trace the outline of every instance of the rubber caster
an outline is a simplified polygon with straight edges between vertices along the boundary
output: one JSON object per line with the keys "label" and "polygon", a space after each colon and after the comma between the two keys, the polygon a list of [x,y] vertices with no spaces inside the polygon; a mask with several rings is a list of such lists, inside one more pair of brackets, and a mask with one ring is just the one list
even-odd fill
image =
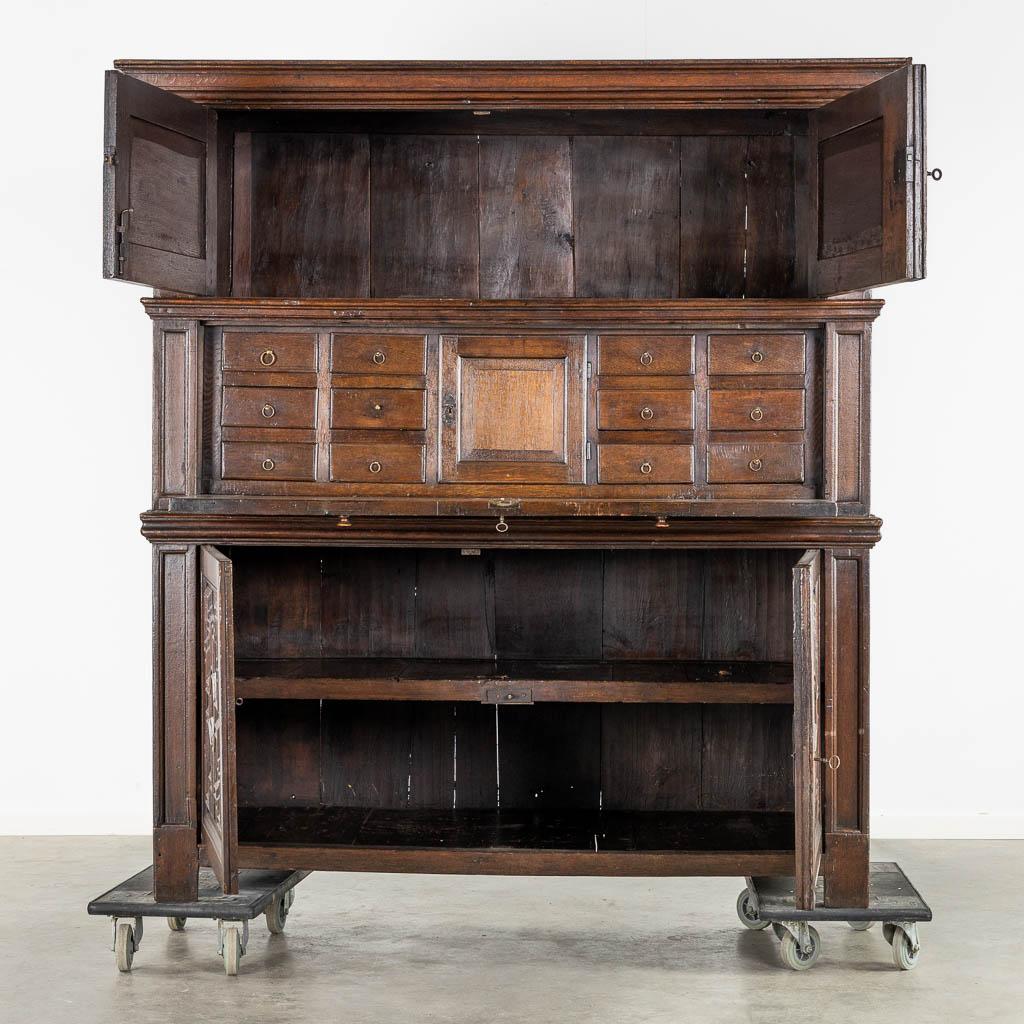
{"label": "rubber caster", "polygon": [[781,942],[784,936],[788,933],[784,926],[777,922],[772,921],[771,926],[775,937]]}
{"label": "rubber caster", "polygon": [[894,963],[897,968],[902,971],[911,971],[917,966],[920,956],[920,947],[901,927],[895,927],[891,943]]}
{"label": "rubber caster", "polygon": [[848,921],[847,923],[850,928],[855,931],[861,932],[869,930],[874,926],[875,922],[871,921],[858,920],[856,921]]}
{"label": "rubber caster", "polygon": [[176,932],[184,931],[187,921],[186,917],[167,917],[167,923],[170,930]]}
{"label": "rubber caster", "polygon": [[134,921],[114,920],[114,942],[113,946],[117,968],[122,973],[128,973],[132,970],[134,955],[140,947],[143,933],[142,919],[137,917]]}
{"label": "rubber caster", "polygon": [[768,927],[769,922],[760,919],[751,894],[748,888],[744,888],[738,896],[736,906],[738,916],[741,923],[747,928],[753,930],[762,930]]}
{"label": "rubber caster", "polygon": [[248,921],[218,921],[219,954],[223,957],[225,974],[232,977],[237,975],[241,959],[245,954],[248,938]]}
{"label": "rubber caster", "polygon": [[883,923],[882,928],[882,933],[885,940],[888,944],[892,945],[894,936],[896,930],[895,926],[890,923]]}
{"label": "rubber caster", "polygon": [[820,955],[821,944],[819,935],[815,928],[808,926],[807,931],[807,941],[804,949],[800,948],[794,935],[787,930],[781,940],[780,953],[783,964],[796,971],[802,971],[810,969],[817,961]]}
{"label": "rubber caster", "polygon": [[285,931],[285,927],[289,912],[290,904],[287,893],[281,897],[273,900],[265,912],[266,925],[270,934],[277,935],[281,934]]}
{"label": "rubber caster", "polygon": [[289,911],[295,900],[295,888],[293,887],[286,891],[285,898],[287,907]]}

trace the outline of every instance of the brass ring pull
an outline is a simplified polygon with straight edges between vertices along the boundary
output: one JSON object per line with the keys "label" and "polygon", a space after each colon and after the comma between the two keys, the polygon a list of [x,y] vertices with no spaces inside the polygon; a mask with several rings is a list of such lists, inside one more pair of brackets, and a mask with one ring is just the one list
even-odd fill
{"label": "brass ring pull", "polygon": [[505,520],[504,516],[500,516],[498,521],[495,526],[496,532],[503,534],[509,530],[509,524]]}
{"label": "brass ring pull", "polygon": [[382,404],[378,402],[373,404],[373,410],[378,413],[382,411]]}
{"label": "brass ring pull", "polygon": [[639,468],[641,473],[647,475],[651,473],[653,468],[651,462],[646,461],[641,464]]}
{"label": "brass ring pull", "polygon": [[759,472],[763,468],[763,464],[761,458],[753,458],[748,464],[749,469],[754,472]]}
{"label": "brass ring pull", "polygon": [[374,474],[380,473],[382,468],[381,463],[375,460],[370,462],[368,467],[370,472]]}
{"label": "brass ring pull", "polygon": [[259,360],[261,364],[268,367],[272,365],[276,362],[276,354],[273,350],[269,349],[261,353]]}
{"label": "brass ring pull", "polygon": [[653,356],[650,351],[646,351],[641,354],[639,362],[643,365],[647,366],[651,365],[653,361]]}
{"label": "brass ring pull", "polygon": [[263,459],[262,466],[263,470],[269,472],[275,468],[275,464],[274,460],[270,458]]}
{"label": "brass ring pull", "polygon": [[645,407],[641,409],[640,415],[643,420],[651,420],[654,414],[653,410],[649,407]]}
{"label": "brass ring pull", "polygon": [[261,408],[261,413],[264,418],[272,418],[276,412],[275,408],[271,404],[267,403]]}
{"label": "brass ring pull", "polygon": [[755,350],[751,355],[751,360],[755,363],[759,363],[763,361],[764,357],[763,353],[759,350]]}
{"label": "brass ring pull", "polygon": [[751,420],[757,422],[761,421],[764,415],[763,411],[760,407],[756,407],[752,409],[749,415]]}
{"label": "brass ring pull", "polygon": [[372,360],[376,365],[382,365],[386,360],[386,354],[382,351],[378,350],[373,353]]}
{"label": "brass ring pull", "polygon": [[830,769],[834,771],[840,767],[841,763],[841,760],[838,754],[833,754],[826,758],[816,758],[816,760],[826,765]]}

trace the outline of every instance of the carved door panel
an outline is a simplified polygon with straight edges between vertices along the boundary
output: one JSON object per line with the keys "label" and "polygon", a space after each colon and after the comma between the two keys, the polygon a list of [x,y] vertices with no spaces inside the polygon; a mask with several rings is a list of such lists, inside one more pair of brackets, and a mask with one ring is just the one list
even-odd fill
{"label": "carved door panel", "polygon": [[815,888],[822,856],[821,712],[821,551],[807,551],[793,569],[793,614],[794,702],[793,723],[794,745],[793,770],[795,810],[795,904],[798,909],[813,909],[815,900]]}
{"label": "carved door panel", "polygon": [[811,295],[827,295],[925,277],[925,68],[909,65],[812,112],[809,119],[809,192],[811,199],[809,270]]}
{"label": "carved door panel", "polygon": [[202,807],[201,822],[202,839],[208,860],[226,893],[238,893],[237,846],[237,789],[235,747],[235,703],[232,562],[214,547],[204,546],[200,549],[200,570],[199,619],[201,634],[200,650]]}
{"label": "carved door panel", "polygon": [[528,483],[575,483],[583,481],[585,337],[575,335],[552,337],[486,337],[444,336],[441,340],[441,455],[440,478],[443,482]]}
{"label": "carved door panel", "polygon": [[216,157],[216,112],[119,72],[106,72],[104,155],[104,276],[186,293],[211,294],[215,291]]}

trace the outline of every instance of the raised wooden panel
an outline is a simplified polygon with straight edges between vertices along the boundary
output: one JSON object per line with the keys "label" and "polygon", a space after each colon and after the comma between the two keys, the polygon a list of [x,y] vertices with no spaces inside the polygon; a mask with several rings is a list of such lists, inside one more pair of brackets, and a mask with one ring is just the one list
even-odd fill
{"label": "raised wooden panel", "polygon": [[497,482],[571,482],[581,480],[583,433],[583,337],[479,338],[447,336],[442,338],[441,476],[443,481],[470,480]]}

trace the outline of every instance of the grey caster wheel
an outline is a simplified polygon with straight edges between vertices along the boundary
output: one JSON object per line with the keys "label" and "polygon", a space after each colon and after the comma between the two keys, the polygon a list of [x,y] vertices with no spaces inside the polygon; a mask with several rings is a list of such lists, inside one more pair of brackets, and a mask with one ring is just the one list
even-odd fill
{"label": "grey caster wheel", "polygon": [[762,930],[768,927],[769,922],[760,919],[749,889],[745,887],[738,896],[736,906],[738,916],[741,923],[747,928],[753,930]]}
{"label": "grey caster wheel", "polygon": [[114,935],[113,949],[118,970],[122,973],[129,973],[132,969],[134,956],[141,944],[143,932],[143,926],[142,917],[131,919],[114,919],[113,927]]}
{"label": "grey caster wheel", "polygon": [[919,961],[921,949],[917,931],[916,924],[903,922],[899,924],[887,923],[883,925],[883,933],[891,946],[894,964],[900,971],[909,971],[914,969]]}
{"label": "grey caster wheel", "polygon": [[223,958],[225,974],[232,977],[237,975],[241,959],[245,954],[249,936],[248,921],[226,921],[220,920],[218,924],[218,951]]}
{"label": "grey caster wheel", "polygon": [[866,931],[870,929],[874,926],[875,922],[871,921],[858,920],[856,921],[848,921],[847,923],[850,928],[855,931]]}
{"label": "grey caster wheel", "polygon": [[187,921],[186,917],[167,917],[167,923],[170,930],[176,932],[184,931]]}
{"label": "grey caster wheel", "polygon": [[281,897],[272,901],[265,911],[266,924],[269,932],[274,935],[278,935],[284,933],[290,907],[287,893]]}
{"label": "grey caster wheel", "polygon": [[820,955],[821,945],[819,933],[813,927],[807,926],[806,936],[803,948],[799,945],[795,936],[788,930],[783,934],[780,947],[781,959],[786,966],[797,971],[807,970],[814,966]]}

